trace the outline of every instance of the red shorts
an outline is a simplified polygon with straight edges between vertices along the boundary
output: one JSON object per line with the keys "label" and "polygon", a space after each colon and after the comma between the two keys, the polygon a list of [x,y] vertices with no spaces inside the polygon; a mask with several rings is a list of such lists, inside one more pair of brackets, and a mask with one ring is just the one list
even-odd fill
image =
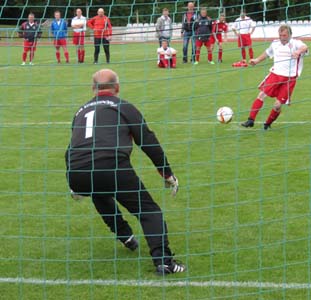
{"label": "red shorts", "polygon": [[210,39],[206,41],[204,41],[197,39],[196,40],[195,44],[196,48],[201,48],[204,44],[204,46],[209,47],[211,44],[211,36]]}
{"label": "red shorts", "polygon": [[55,39],[54,42],[54,46],[56,47],[67,46],[67,42],[65,38],[63,39]]}
{"label": "red shorts", "polygon": [[80,45],[84,45],[85,41],[85,32],[83,31],[81,32],[73,32],[73,44],[78,46]]}
{"label": "red shorts", "polygon": [[[221,43],[223,42],[222,35],[221,33],[217,34],[216,35],[217,40],[220,44]],[[211,35],[209,42],[210,40],[210,44],[215,44],[216,41],[213,35]]]}
{"label": "red shorts", "polygon": [[273,74],[275,73],[270,73],[261,83],[258,88],[268,96],[273,98],[277,98],[282,104],[289,104],[290,102],[290,98],[294,89],[296,82],[296,77],[289,77]]}
{"label": "red shorts", "polygon": [[31,42],[26,40],[24,40],[24,52],[32,51],[36,51],[36,46],[37,42],[35,41]]}
{"label": "red shorts", "polygon": [[238,46],[239,48],[243,47],[252,46],[252,44],[251,35],[249,34],[241,34],[239,35],[238,36]]}

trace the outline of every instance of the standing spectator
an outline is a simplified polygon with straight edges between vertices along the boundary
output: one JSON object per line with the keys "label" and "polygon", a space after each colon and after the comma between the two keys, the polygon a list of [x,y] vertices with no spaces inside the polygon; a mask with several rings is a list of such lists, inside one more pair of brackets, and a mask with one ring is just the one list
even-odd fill
{"label": "standing spectator", "polygon": [[112,34],[112,26],[110,21],[108,17],[104,15],[104,10],[103,8],[99,8],[97,12],[97,16],[93,17],[92,19],[88,20],[87,25],[89,27],[94,31],[94,45],[95,49],[94,54],[94,64],[98,64],[98,58],[100,51],[100,45],[102,44],[103,46],[106,58],[106,63],[110,63],[110,51],[109,46]]}
{"label": "standing spectator", "polygon": [[162,47],[161,47],[157,49],[158,57],[158,67],[161,68],[176,68],[176,55],[177,51],[173,48],[168,46],[168,41],[164,40],[162,40]]}
{"label": "standing spectator", "polygon": [[55,11],[54,14],[54,19],[51,25],[51,31],[54,37],[54,45],[56,49],[56,58],[58,63],[62,62],[61,61],[60,56],[60,47],[62,47],[66,61],[66,63],[69,63],[69,54],[67,48],[67,23],[63,18],[62,20],[60,11]]}
{"label": "standing spectator", "polygon": [[303,56],[307,53],[308,49],[307,45],[300,40],[292,38],[292,31],[290,26],[286,25],[281,25],[278,31],[279,35],[279,39],[273,41],[270,46],[258,57],[250,60],[250,65],[256,65],[262,61],[269,57],[274,59],[274,63],[270,70],[270,74],[262,81],[259,87],[260,91],[257,97],[254,101],[252,105],[248,120],[240,125],[247,127],[253,127],[257,114],[264,104],[264,100],[267,96],[272,98],[276,98],[274,106],[264,124],[264,130],[270,128],[272,123],[276,120],[281,112],[281,107],[285,104],[290,104],[290,98],[295,86],[297,77],[300,77],[303,67]]}
{"label": "standing spectator", "polygon": [[27,56],[27,52],[30,52],[29,57],[29,64],[33,66],[33,61],[35,50],[36,52],[37,39],[41,37],[42,33],[40,29],[39,24],[35,21],[35,17],[33,13],[29,13],[28,17],[28,21],[25,22],[20,25],[19,30],[19,37],[24,38],[24,42],[23,45],[24,47],[22,57],[22,64],[20,65],[25,65],[26,63]]}
{"label": "standing spectator", "polygon": [[242,11],[239,18],[236,19],[233,25],[232,29],[235,34],[237,37],[238,43],[238,47],[241,48],[242,60],[243,63],[246,63],[246,52],[245,48],[248,47],[249,57],[251,59],[253,59],[254,55],[252,47],[252,41],[251,36],[253,33],[255,29],[255,23],[250,17],[246,16],[246,15],[245,11]]}
{"label": "standing spectator", "polygon": [[84,62],[85,52],[84,46],[85,40],[86,22],[86,18],[82,15],[82,11],[80,8],[76,9],[76,16],[72,19],[71,26],[73,29],[73,44],[75,45],[77,49],[77,53],[78,63],[82,63]]}
{"label": "standing spectator", "polygon": [[169,10],[166,8],[164,8],[162,12],[162,16],[157,19],[156,28],[156,34],[159,40],[159,44],[161,48],[162,45],[162,41],[163,39],[170,43],[172,35],[172,21],[170,17],[169,16]]}
{"label": "standing spectator", "polygon": [[208,54],[208,63],[213,64],[215,63],[212,60],[212,48],[211,44],[212,26],[213,22],[210,17],[207,16],[207,10],[204,8],[202,8],[198,17],[194,23],[195,39],[196,39],[195,44],[196,48],[195,55],[196,59],[194,63],[194,64],[198,64],[200,59],[200,54],[201,48],[203,45],[207,48]]}
{"label": "standing spectator", "polygon": [[182,29],[181,34],[183,38],[183,63],[187,63],[188,61],[188,50],[189,40],[191,39],[192,52],[191,61],[194,62],[195,60],[194,54],[195,50],[195,41],[193,38],[194,31],[193,24],[197,17],[197,14],[194,9],[194,4],[193,2],[189,2],[187,6],[187,12],[184,13],[182,19]]}
{"label": "standing spectator", "polygon": [[218,62],[221,63],[222,63],[222,59],[223,49],[222,44],[223,40],[222,36],[223,32],[225,36],[225,41],[227,41],[228,24],[226,23],[225,16],[224,14],[220,14],[220,15],[219,19],[213,22],[213,28],[212,30],[213,34],[211,37],[211,45],[212,51],[213,51],[215,43],[219,44],[218,45]]}
{"label": "standing spectator", "polygon": [[93,74],[93,84],[94,98],[78,109],[73,121],[71,141],[66,153],[67,178],[70,188],[74,191],[73,196],[79,195],[90,196],[98,212],[111,231],[115,233],[117,238],[129,249],[134,250],[138,247],[138,243],[133,234],[132,229],[126,220],[124,220],[121,212],[118,207],[117,202],[124,206],[128,211],[138,219],[141,224],[157,273],[161,275],[185,271],[185,266],[176,262],[170,249],[167,233],[167,227],[161,209],[151,196],[131,165],[130,158],[134,141],[138,146],[152,161],[168,187],[172,188],[173,195],[176,195],[178,188],[178,180],[173,174],[161,145],[155,135],[149,128],[143,117],[136,107],[128,102],[119,98],[119,79],[116,73],[108,69],[103,69]]}

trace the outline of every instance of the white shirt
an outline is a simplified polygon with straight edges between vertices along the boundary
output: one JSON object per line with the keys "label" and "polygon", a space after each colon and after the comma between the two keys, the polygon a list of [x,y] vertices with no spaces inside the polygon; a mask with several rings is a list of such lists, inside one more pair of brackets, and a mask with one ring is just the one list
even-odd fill
{"label": "white shirt", "polygon": [[83,22],[83,27],[79,28],[74,28],[73,31],[75,32],[79,32],[86,31],[86,17],[82,16],[79,19],[77,16],[72,19],[71,26],[81,24],[79,23]]}
{"label": "white shirt", "polygon": [[274,64],[269,71],[278,75],[289,77],[300,76],[303,68],[303,54],[298,59],[292,58],[292,53],[296,51],[301,47],[305,45],[301,40],[291,38],[287,44],[283,45],[279,39],[273,41],[268,49],[266,49],[266,53],[269,57],[274,59]]}
{"label": "white shirt", "polygon": [[171,47],[167,47],[166,50],[162,47],[161,47],[157,49],[158,57],[158,63],[160,60],[160,53],[164,52],[164,58],[167,59],[171,59],[172,57],[172,52],[176,53],[176,50],[175,49]]}
{"label": "white shirt", "polygon": [[240,17],[236,19],[233,25],[233,28],[237,30],[240,34],[249,34],[253,28],[257,27],[256,26],[255,22],[250,18],[246,16],[244,20]]}

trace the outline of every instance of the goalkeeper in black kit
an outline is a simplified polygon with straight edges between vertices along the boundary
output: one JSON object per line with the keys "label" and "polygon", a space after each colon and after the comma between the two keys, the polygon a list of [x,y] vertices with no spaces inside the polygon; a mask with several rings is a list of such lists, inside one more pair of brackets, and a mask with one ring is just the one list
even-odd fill
{"label": "goalkeeper in black kit", "polygon": [[72,137],[66,153],[67,179],[74,199],[84,196],[90,196],[99,214],[110,229],[125,246],[133,251],[138,247],[138,243],[127,221],[123,217],[118,207],[117,201],[139,220],[146,238],[157,274],[163,275],[186,271],[185,265],[176,262],[170,249],[167,234],[167,227],[161,209],[154,201],[142,182],[135,172],[131,164],[130,159],[133,145],[133,141],[151,160],[163,178],[167,187],[171,187],[174,197],[178,190],[178,180],[173,174],[163,150],[156,136],[149,128],[141,113],[130,103],[118,97],[120,85],[118,75],[110,69],[103,69],[93,74],[93,84],[94,98],[78,109],[74,117],[72,125]]}

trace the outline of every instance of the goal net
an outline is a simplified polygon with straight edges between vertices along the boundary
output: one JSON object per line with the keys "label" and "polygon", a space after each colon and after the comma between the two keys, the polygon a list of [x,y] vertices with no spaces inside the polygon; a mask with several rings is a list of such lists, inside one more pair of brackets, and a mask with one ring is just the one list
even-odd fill
{"label": "goal net", "polygon": [[[310,1],[198,1],[194,3],[196,13],[204,6],[213,21],[224,12],[228,26],[227,38],[223,35],[222,63],[218,62],[219,45],[215,44],[212,54],[214,64],[208,63],[208,50],[202,46],[198,65],[191,63],[192,37],[188,46],[187,63],[183,63],[182,18],[187,9],[187,1],[108,0],[68,1],[2,0],[0,10],[0,215],[1,225],[0,274],[1,298],[6,299],[273,299],[311,299],[311,128],[310,117],[311,103],[309,86],[311,82],[310,56],[304,58],[305,67],[297,82],[290,106],[283,106],[281,114],[269,131],[262,129],[275,100],[267,97],[253,128],[243,128],[240,124],[248,118],[249,110],[258,93],[258,85],[268,73],[273,62],[269,59],[254,67],[233,68],[232,64],[241,60],[241,53],[231,26],[243,10],[257,25],[252,35],[254,56],[259,56],[277,37],[280,24],[290,24],[294,36],[310,46],[311,28]],[[152,163],[138,147],[134,147],[131,162],[153,198],[161,208],[168,226],[168,236],[175,259],[188,267],[184,273],[156,276],[145,238],[137,219],[121,207],[124,217],[130,224],[139,243],[137,251],[126,249],[102,221],[90,198],[74,202],[66,181],[64,156],[71,136],[71,122],[76,111],[93,97],[92,75],[102,68],[109,68],[118,73],[120,80],[120,97],[134,104],[142,113],[160,141],[179,183],[178,195],[173,199]],[[77,8],[89,19],[97,15],[98,8],[103,8],[112,25],[112,38],[110,42],[110,65],[106,64],[104,48],[100,49],[98,64],[94,64],[94,38],[92,29],[86,28],[84,63],[78,63],[77,48],[72,42],[73,29],[70,24]],[[172,24],[172,35],[170,46],[177,50],[177,68],[158,68],[156,23],[164,8],[168,8]],[[43,34],[37,43],[32,65],[29,64],[29,51],[23,66],[24,39],[18,36],[22,24],[32,12]],[[70,63],[65,63],[64,49],[60,47],[60,64],[57,60],[51,26],[57,9],[68,25],[67,46]],[[234,113],[230,124],[221,124],[216,117],[217,110],[224,106],[230,107]]]}

